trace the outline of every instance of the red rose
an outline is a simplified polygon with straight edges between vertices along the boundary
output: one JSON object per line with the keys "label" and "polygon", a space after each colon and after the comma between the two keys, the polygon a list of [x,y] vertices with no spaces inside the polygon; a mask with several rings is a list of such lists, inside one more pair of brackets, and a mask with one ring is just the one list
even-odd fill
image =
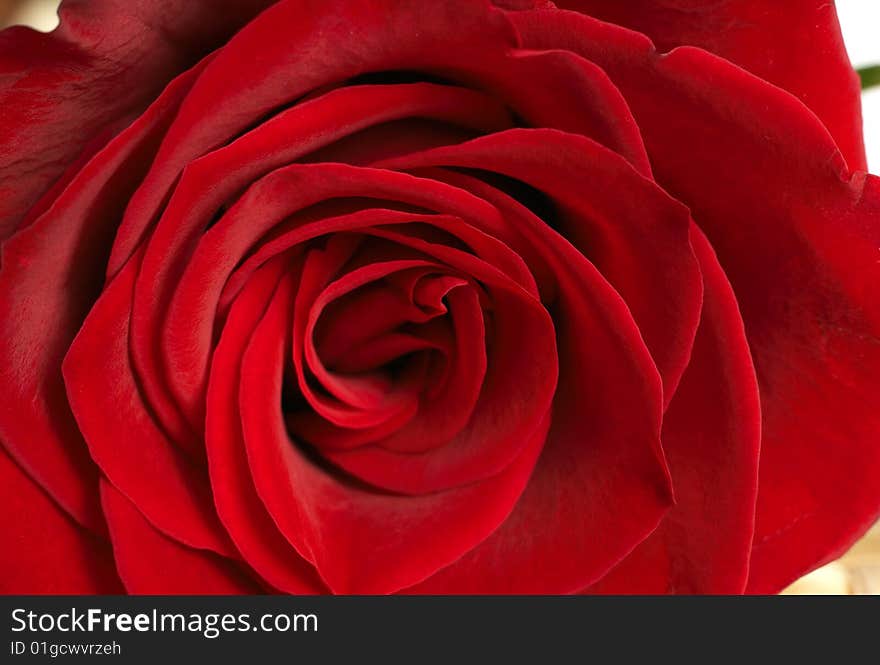
{"label": "red rose", "polygon": [[116,592],[233,592],[354,593],[773,592],[844,550],[880,512],[880,300],[880,185],[864,171],[857,82],[845,55],[832,3],[672,0],[537,2],[308,0],[214,3],[177,0],[68,0],[50,36],[15,27],[0,34],[0,230],[0,363],[2,467],[3,592]]}

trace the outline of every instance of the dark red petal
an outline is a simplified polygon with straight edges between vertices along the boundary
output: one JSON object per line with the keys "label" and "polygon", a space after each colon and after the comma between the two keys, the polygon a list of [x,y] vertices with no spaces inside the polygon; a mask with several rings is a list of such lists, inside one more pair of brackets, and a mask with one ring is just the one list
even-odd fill
{"label": "dark red petal", "polygon": [[400,452],[417,453],[450,442],[470,421],[477,406],[486,375],[487,365],[485,323],[477,290],[462,282],[442,295],[446,303],[445,309],[451,322],[445,327],[426,328],[421,337],[428,343],[435,343],[437,349],[443,349],[445,356],[441,375],[431,375],[434,382],[422,397],[418,416],[412,422],[381,443],[384,448]]}
{"label": "dark red petal", "polygon": [[[427,379],[419,399],[418,414],[390,436],[377,441],[387,450],[405,453],[425,452],[449,442],[469,422],[480,393],[486,370],[485,326],[479,292],[464,277],[431,273],[421,269],[397,274],[380,284],[370,284],[345,293],[326,289],[313,306],[310,317],[322,333],[320,341],[315,332],[306,332],[306,338],[320,364],[331,363],[334,373],[346,378],[380,370],[387,364],[417,350],[430,348],[440,353],[429,357],[436,371]],[[404,324],[418,325],[414,332],[402,332],[397,329]],[[382,329],[369,331],[372,321],[381,323]],[[410,300],[405,300],[402,293],[410,289]],[[357,334],[366,327],[367,335],[361,337]],[[337,355],[328,357],[335,350]]]}
{"label": "dark red petal", "polygon": [[847,172],[843,158],[825,128],[795,97],[702,50],[683,47],[664,57],[657,55],[643,37],[608,24],[567,12],[515,14],[523,38],[534,45],[562,42],[602,64],[625,93],[642,128],[658,181],[687,205],[714,248],[739,302],[760,385],[763,427],[756,529],[749,590],[773,593],[849,546],[878,516],[880,512],[880,448],[876,444],[880,423],[880,342],[880,304],[875,291],[880,278],[880,183],[876,177]]}
{"label": "dark red petal", "polygon": [[0,415],[0,438],[7,450],[29,474],[79,522],[99,532],[105,528],[97,490],[98,474],[70,412],[61,374],[61,360],[103,285],[104,266],[117,224],[129,198],[149,164],[173,114],[197,73],[196,69],[173,81],[152,107],[87,164],[46,212],[3,244],[0,272]]}
{"label": "dark red petal", "polygon": [[63,371],[71,408],[95,461],[113,485],[138,506],[150,521],[165,533],[183,543],[233,556],[237,553],[214,512],[206,470],[195,465],[172,444],[154,421],[140,394],[131,366],[128,350],[128,338],[131,298],[139,257],[135,257],[106,288],[90,313],[64,359]]}
{"label": "dark red petal", "polygon": [[101,499],[107,518],[119,573],[129,594],[261,594],[262,589],[231,561],[212,553],[187,547],[157,531],[125,496],[108,483],[101,480]]}
{"label": "dark red petal", "polygon": [[[229,291],[224,285],[238,262],[245,259],[242,269],[230,279],[240,287],[240,277],[280,249],[322,235],[384,223],[398,223],[405,220],[406,213],[379,208],[363,210],[352,216],[340,215],[325,217],[299,213],[326,200],[357,198],[400,201],[404,209],[419,207],[477,219],[492,218],[490,206],[463,191],[405,175],[335,164],[293,165],[278,170],[257,181],[197,242],[179,279],[170,285],[177,291],[172,296],[166,333],[149,327],[140,337],[144,348],[154,345],[158,335],[165,340],[164,356],[174,370],[173,384],[179,393],[177,404],[185,403],[197,414],[198,401],[204,390],[215,314],[221,293]],[[174,219],[180,224],[160,225],[164,240],[152,239],[158,249],[152,264],[157,268],[179,259],[185,249],[179,245],[180,236],[191,233],[192,215],[182,214],[175,208]],[[522,284],[531,277],[520,259],[510,251],[497,248],[498,242],[486,236],[480,244],[482,251],[489,252],[493,263]],[[146,277],[142,269],[139,278],[146,319],[163,320],[149,311],[156,293],[156,282]],[[246,259],[247,252],[267,233],[291,215],[291,231],[267,242]],[[414,214],[411,221],[457,227],[456,220],[448,218],[438,220]],[[483,234],[466,226],[462,231],[468,242],[477,242]],[[196,202],[200,188],[195,188],[185,196]],[[167,275],[164,269],[152,275]]]}
{"label": "dark red petal", "polygon": [[758,386],[739,310],[730,286],[704,236],[694,230],[694,246],[703,272],[705,293],[703,313],[690,362],[675,396],[665,414],[662,438],[675,489],[676,503],[655,531],[613,570],[586,592],[618,594],[633,593],[742,594],[748,578],[758,486],[758,465],[761,430]]}
{"label": "dark red petal", "polygon": [[120,593],[122,588],[117,576],[109,543],[80,527],[34,484],[19,467],[4,452],[0,450],[0,484],[3,488],[3,499],[0,503],[0,531],[2,538],[0,549],[0,594],[109,594]]}
{"label": "dark red petal", "polygon": [[503,472],[486,481],[448,491],[414,497],[387,494],[364,489],[315,464],[288,436],[279,409],[286,334],[290,324],[297,275],[293,272],[282,281],[270,307],[254,333],[242,361],[240,403],[244,439],[255,484],[259,494],[282,531],[305,559],[311,560],[332,591],[343,593],[389,593],[419,581],[479,543],[506,518],[526,483],[545,438],[547,421],[535,431],[524,435],[530,439],[518,457]]}
{"label": "dark red petal", "polygon": [[3,110],[3,124],[0,133],[0,241],[11,235],[27,212],[95,136],[144,110],[170,79],[226,40],[237,28],[271,2],[264,0],[237,0],[226,4],[220,13],[208,3],[185,0],[65,0],[60,10],[60,27],[47,35],[20,26],[0,32],[0,106]]}
{"label": "dark red petal", "polygon": [[[312,341],[314,326],[323,307],[337,295],[342,295],[365,285],[392,279],[400,273],[443,270],[443,266],[420,258],[370,261],[333,279],[355,258],[357,246],[364,243],[364,237],[356,237],[350,252],[346,251],[336,260],[322,260],[330,254],[338,240],[349,241],[343,235],[328,239],[326,250],[312,250],[308,252],[296,296],[297,301],[293,323],[293,356],[301,392],[316,412],[337,423],[354,427],[371,427],[387,421],[388,417],[399,409],[402,396],[404,404],[412,398],[417,404],[419,396],[409,390],[399,391],[402,382],[393,382],[388,376],[378,372],[363,372],[356,375],[347,375],[328,370],[318,356]],[[305,378],[308,372],[325,391],[321,394],[316,393]],[[384,312],[374,312],[379,317],[384,317]],[[410,383],[409,388],[418,388]]]}
{"label": "dark red petal", "polygon": [[[455,216],[418,214],[372,208],[306,223],[293,216],[287,231],[274,237],[244,261],[227,283],[233,293],[261,261],[318,235],[357,231],[369,236],[392,240],[399,249],[411,248],[483,283],[493,295],[495,324],[505,331],[493,344],[493,366],[471,424],[441,448],[427,455],[399,454],[378,448],[347,454],[324,451],[326,455],[359,477],[396,491],[419,493],[473,481],[496,473],[518,454],[523,441],[521,433],[534,427],[523,424],[543,415],[555,381],[555,342],[547,313],[535,298],[535,284],[521,260],[500,242]],[[326,188],[325,176],[332,175],[332,191],[338,194],[361,191],[380,196],[404,196],[421,206],[438,204],[474,214],[460,199],[468,193],[398,173],[333,165],[316,165],[284,168],[253,189],[253,203],[263,200],[258,190],[274,181],[304,182],[300,178],[308,174],[310,185],[298,187],[314,194]],[[241,248],[248,245],[247,236],[260,237],[260,225],[268,223],[279,213],[262,206],[245,216],[245,208],[235,209],[205,236],[188,268],[195,268],[193,286],[224,283],[217,275],[230,271]],[[400,422],[368,428],[343,430],[313,416],[289,418],[295,433],[303,433],[311,443],[329,441],[332,448],[346,448],[373,442],[386,449],[391,444],[413,446],[412,437],[422,437],[417,446],[429,440],[421,430],[433,407],[422,404],[416,417],[411,411],[404,414],[407,425],[401,428]],[[435,242],[428,242],[407,228],[409,224],[442,230],[470,247],[478,256]],[[349,428],[354,425],[351,409],[337,409],[332,416]],[[489,229],[498,228],[498,220],[487,213],[474,219]],[[296,199],[277,199],[282,206],[295,205]],[[509,410],[512,403],[528,405],[525,409]],[[297,300],[308,299],[301,284]],[[303,386],[311,401],[317,399],[308,386]],[[530,356],[523,356],[521,348],[535,348]],[[330,416],[321,400],[313,403]],[[461,339],[461,344],[475,345],[472,339]],[[458,419],[445,415],[446,424]],[[445,429],[445,425],[437,427],[432,435]],[[498,417],[505,412],[512,417]]]}
{"label": "dark red petal", "polygon": [[[653,531],[672,502],[671,484],[659,441],[663,407],[661,380],[625,303],[589,262],[570,245],[546,228],[542,242],[548,244],[549,262],[555,267],[560,294],[553,306],[558,338],[560,376],[548,438],[528,485],[510,516],[489,538],[454,563],[408,591],[419,593],[555,593],[576,591],[597,580]],[[520,210],[524,226],[527,219]]]}
{"label": "dark red petal", "polygon": [[133,252],[154,219],[155,211],[187,164],[233,138],[264,116],[309,94],[367,73],[406,71],[436,76],[487,92],[504,102],[529,125],[553,127],[590,136],[623,155],[645,173],[649,168],[639,132],[618,90],[598,67],[566,51],[533,53],[517,49],[517,35],[502,11],[492,8],[488,2],[397,0],[392,11],[378,10],[372,3],[355,0],[336,0],[330,8],[326,3],[280,2],[249,24],[226,45],[200,79],[170,130],[164,149],[127,216],[110,259],[108,274],[115,274]]}
{"label": "dark red petal", "polygon": [[[365,447],[350,451],[326,452],[326,457],[362,479],[393,491],[420,494],[484,479],[498,473],[520,454],[528,440],[522,433],[534,431],[551,403],[558,373],[553,324],[548,312],[538,300],[492,266],[447,246],[413,242],[411,246],[438,258],[451,267],[479,281],[488,292],[494,329],[488,335],[488,367],[479,398],[470,421],[441,447],[422,454],[398,453],[387,450],[383,441],[380,447]],[[421,412],[389,439],[420,435],[418,426],[425,415]],[[406,237],[395,233],[374,231],[378,235],[406,243]],[[459,339],[460,344],[483,344],[482,336],[479,340]]]}
{"label": "dark red petal", "polygon": [[[489,229],[498,228],[502,222],[497,210],[462,190],[399,173],[334,164],[296,165],[280,169],[261,180],[201,239],[182,281],[192,306],[180,308],[181,313],[189,311],[199,338],[210,337],[211,317],[225,279],[248,248],[275,224],[303,207],[313,206],[318,200],[342,197],[375,197],[379,200],[398,200],[420,208],[441,208],[464,216]],[[243,273],[233,275],[233,282],[273,254],[320,235],[359,230],[409,246],[489,282],[500,282],[507,292],[501,311],[509,311],[507,305],[518,299],[510,294],[523,288],[533,295],[536,287],[521,259],[497,240],[454,217],[443,215],[422,215],[370,208],[348,215],[328,217],[314,221],[291,216],[290,229],[265,244],[242,264]],[[470,442],[484,439],[479,433],[483,417],[474,418],[476,424],[428,463],[416,456],[373,453],[336,460],[354,472],[356,460],[361,474],[370,469],[370,480],[387,486],[396,478],[395,490],[413,492],[433,490],[494,475],[516,457],[525,441],[516,421],[490,416],[486,422],[495,423],[494,435],[478,447]],[[516,415],[531,423],[525,430],[530,431],[543,413],[555,375],[551,362],[534,362],[527,372],[536,385],[527,382],[506,394],[493,389],[485,403],[488,414],[495,413],[506,400],[527,403],[531,407]],[[404,221],[430,224],[459,237],[492,264],[487,264],[470,254],[389,231],[370,230],[370,225],[393,224],[395,229]],[[533,297],[522,318],[522,329],[517,329],[517,340],[532,335],[541,357],[551,354],[554,346],[547,313]],[[207,355],[207,345],[188,345],[189,333],[175,341],[190,349],[199,347]],[[508,344],[499,345],[509,354],[521,358],[520,352]],[[386,466],[371,463],[377,455],[386,458]],[[402,473],[405,467],[419,469],[418,473]],[[497,376],[506,376],[512,369],[504,367]],[[527,392],[534,398],[522,399]],[[190,362],[197,356],[190,351]]]}
{"label": "dark red petal", "polygon": [[834,3],[822,0],[728,0],[721,2],[697,0],[561,0],[555,4],[563,9],[573,9],[645,33],[664,52],[683,45],[696,46],[726,58],[756,75],[794,94],[818,115],[835,139],[852,170],[866,169],[862,130],[859,80],[850,64],[841,34]]}
{"label": "dark red petal", "polygon": [[544,129],[511,129],[464,143],[383,161],[378,166],[409,169],[436,166],[466,167],[515,178],[546,194],[558,207],[558,215],[547,223],[551,225],[595,265],[628,304],[664,380],[664,399],[668,403],[687,364],[700,313],[701,285],[699,270],[687,237],[690,220],[687,210],[615,153],[585,137]]}
{"label": "dark red petal", "polygon": [[206,424],[206,447],[214,499],[221,520],[246,561],[275,588],[288,593],[321,593],[325,589],[311,565],[301,557],[279,531],[266,510],[255,490],[242,440],[240,419],[234,406],[238,392],[240,360],[254,328],[259,321],[283,271],[287,269],[286,257],[281,257],[257,272],[237,298],[226,321],[221,339],[213,355],[208,393]]}
{"label": "dark red petal", "polygon": [[[230,144],[206,154],[187,166],[151,238],[137,285],[134,308],[132,354],[146,394],[168,432],[185,441],[191,429],[198,430],[203,419],[203,398],[207,372],[207,357],[213,315],[209,293],[197,269],[186,267],[187,274],[196,276],[196,286],[176,295],[180,273],[188,262],[187,253],[222,204],[229,204],[241,190],[271,171],[364,128],[411,116],[436,119],[487,132],[512,125],[508,112],[489,96],[462,88],[420,83],[403,85],[369,85],[338,89],[282,112]],[[148,186],[138,191],[129,220],[152,213],[143,201],[155,192]],[[182,410],[188,421],[182,421],[177,410]],[[123,224],[122,237],[127,235]]]}
{"label": "dark red petal", "polygon": [[[397,382],[392,385],[366,385],[362,380],[357,390],[347,390],[349,400],[354,392],[360,399],[350,400],[369,408],[360,408],[338,399],[331,384],[326,391],[319,390],[306,380],[307,365],[304,351],[306,330],[308,323],[308,311],[323,288],[352,258],[360,239],[354,236],[338,235],[329,238],[325,249],[313,249],[307,253],[295,295],[296,302],[292,322],[292,343],[293,363],[299,390],[315,413],[335,424],[357,428],[375,427],[416,409],[418,402],[417,386],[405,381]],[[349,273],[356,280],[370,281],[374,278],[381,279],[392,273],[410,268],[427,268],[440,269],[439,265],[419,260],[372,263],[360,268],[361,274]],[[319,373],[314,376],[320,382],[328,377]],[[336,393],[341,392],[336,381]]]}

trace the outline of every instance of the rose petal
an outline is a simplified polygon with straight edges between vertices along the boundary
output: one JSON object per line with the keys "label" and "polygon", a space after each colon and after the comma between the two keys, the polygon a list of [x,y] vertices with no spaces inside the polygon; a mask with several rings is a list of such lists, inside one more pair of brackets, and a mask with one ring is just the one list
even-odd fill
{"label": "rose petal", "polygon": [[131,368],[128,350],[128,336],[131,300],[139,256],[134,258],[106,288],[90,313],[64,359],[63,371],[71,408],[95,462],[114,485],[162,532],[192,547],[208,549],[231,556],[237,555],[214,511],[206,471],[183,455],[157,426],[143,401]]}
{"label": "rose petal", "polygon": [[654,532],[605,577],[586,591],[590,593],[691,594],[739,594],[744,591],[749,571],[758,483],[759,442],[761,437],[758,386],[737,303],[728,282],[703,234],[694,230],[694,245],[704,276],[705,295],[703,313],[691,360],[674,399],[665,413],[662,439],[672,475],[677,502]]}
{"label": "rose petal", "polygon": [[[183,281],[198,304],[185,311],[210,313],[226,276],[239,261],[242,253],[275,224],[301,208],[308,208],[323,199],[366,197],[400,201],[419,208],[436,208],[466,215],[485,228],[501,228],[500,215],[463,191],[397,173],[334,164],[330,165],[295,165],[281,169],[255,184],[244,198],[225,215],[201,240]],[[380,210],[368,209],[348,216],[331,217],[304,224],[294,218],[291,230],[278,236],[252,255],[253,261],[264,260],[273,253],[314,237],[367,227],[365,232],[389,238],[456,265],[466,273],[479,274],[481,279],[496,280],[504,275],[497,274],[497,265],[522,288],[534,292],[535,286],[521,260],[497,241],[474,228],[439,215],[409,215]],[[518,426],[504,430],[515,439],[508,446],[509,436],[490,436],[491,445],[468,445],[469,440],[482,440],[475,430],[469,430],[451,447],[426,466],[426,461],[408,455],[396,456],[375,451],[363,456],[365,466],[355,466],[355,457],[345,460],[347,468],[360,474],[370,473],[370,481],[393,487],[396,491],[417,492],[434,490],[486,477],[499,471],[518,453],[523,440]],[[450,254],[450,248],[439,245],[430,246],[407,237],[369,229],[370,224],[397,223],[408,219],[437,226],[462,238],[493,263],[481,268],[475,257],[461,252]],[[536,316],[546,317],[546,312],[539,307],[524,321],[533,321],[522,329],[536,335]],[[536,398],[521,400],[530,404],[536,417],[541,417],[544,401]],[[198,315],[200,336],[207,337],[212,319]],[[550,353],[553,347],[552,334],[538,345],[541,354]],[[502,391],[486,402],[491,413],[505,397]],[[377,455],[387,458],[384,466],[371,462]],[[418,473],[403,473],[402,465],[418,468]],[[535,375],[543,372],[544,362],[535,364]],[[537,383],[547,385],[548,374]],[[533,386],[525,384],[521,390],[532,390]],[[277,196],[278,191],[288,192],[286,197]]]}
{"label": "rose petal", "polygon": [[[210,339],[211,310],[206,317],[195,317],[211,304],[203,287],[174,295],[193,244],[222,204],[231,202],[242,189],[274,169],[366,127],[412,116],[465,125],[483,131],[511,126],[510,114],[495,101],[482,94],[461,88],[421,83],[389,86],[359,86],[335,90],[281,113],[235,141],[188,164],[151,238],[136,290],[133,326],[133,356],[147,396],[168,432],[190,450],[199,447],[190,441],[201,428],[207,352]],[[148,183],[137,193],[131,215],[144,214],[144,200],[152,191]],[[193,363],[193,349],[201,352],[200,362]]]}
{"label": "rose petal", "polygon": [[850,63],[841,34],[834,3],[826,0],[732,0],[717,2],[695,0],[562,0],[556,3],[562,9],[572,9],[645,33],[663,52],[684,45],[700,47],[725,58],[756,75],[794,94],[818,115],[837,142],[852,170],[866,169],[861,120],[860,85]]}
{"label": "rose petal", "polygon": [[122,127],[120,122],[141,112],[152,101],[170,79],[198,61],[268,3],[264,0],[236,0],[224,6],[224,12],[215,12],[208,3],[183,0],[66,0],[60,8],[60,26],[48,35],[19,26],[0,32],[0,107],[4,108],[3,130],[0,134],[0,241],[13,233],[26,213],[85,147],[109,126]]}
{"label": "rose petal", "polygon": [[643,131],[658,181],[690,206],[695,220],[710,240],[739,302],[760,385],[763,426],[757,518],[749,589],[773,593],[849,546],[880,515],[880,448],[876,445],[880,408],[876,377],[880,372],[880,305],[874,287],[880,278],[880,186],[876,177],[848,173],[842,156],[825,128],[795,97],[704,51],[683,47],[661,58],[643,36],[572,13],[526,13],[515,14],[523,38],[534,46],[563,43],[603,65],[627,97]]}
{"label": "rose petal", "polygon": [[688,361],[700,311],[701,293],[699,270],[688,239],[689,217],[687,211],[613,152],[584,137],[545,129],[512,129],[457,145],[382,161],[377,166],[409,169],[436,166],[466,167],[515,178],[546,194],[559,207],[559,213],[550,221],[562,235],[592,261],[627,302],[664,379],[664,399],[668,402]]}
{"label": "rose petal", "polygon": [[108,522],[118,569],[128,592],[132,594],[155,594],[159,589],[165,594],[251,594],[262,593],[260,587],[247,577],[237,565],[215,554],[187,547],[157,531],[125,496],[108,483],[101,480],[101,499]]}
{"label": "rose petal", "polygon": [[253,335],[243,359],[240,402],[244,439],[257,490],[282,532],[305,558],[313,562],[328,586],[337,593],[387,593],[416,582],[449,563],[483,539],[505,519],[524,486],[544,440],[546,425],[530,434],[530,440],[507,470],[489,480],[450,491],[415,497],[389,495],[360,488],[315,465],[288,437],[279,410],[285,332],[289,330],[295,281],[295,273],[283,279],[272,304]]}
{"label": "rose petal", "polygon": [[[401,71],[437,76],[490,92],[531,124],[554,127],[591,136],[626,156],[644,172],[649,168],[639,133],[619,92],[598,67],[569,53],[529,53],[517,49],[517,34],[502,12],[485,3],[460,0],[432,3],[413,0],[396,1],[393,12],[377,11],[374,5],[356,0],[338,0],[330,12],[324,4],[310,5],[294,0],[276,4],[246,26],[223,49],[199,81],[170,131],[163,149],[122,226],[109,263],[108,274],[113,276],[137,247],[169,189],[188,163],[234,138],[259,119],[311,93],[364,74]],[[259,63],[259,76],[254,75],[253,63]]]}
{"label": "rose petal", "polygon": [[[470,420],[441,447],[423,453],[398,453],[388,449],[396,447],[380,440],[379,445],[348,451],[325,451],[325,456],[359,478],[393,491],[415,494],[436,491],[486,478],[497,473],[511,462],[525,444],[522,433],[533,431],[548,408],[553,397],[558,370],[553,326],[547,311],[534,297],[493,268],[464,253],[443,245],[411,242],[411,246],[443,261],[452,268],[473,277],[485,288],[491,307],[493,330],[488,336],[488,366],[479,397]],[[405,438],[420,436],[425,424],[421,411],[389,438],[399,447]],[[404,236],[393,232],[382,232],[372,231],[403,243],[407,242]],[[460,339],[461,344],[484,343],[480,340]]]}
{"label": "rose petal", "polygon": [[290,545],[276,527],[257,494],[249,471],[247,455],[242,443],[241,425],[237,409],[230,407],[235,401],[238,392],[240,360],[255,326],[259,322],[284,270],[288,269],[287,257],[281,256],[258,271],[235,300],[212,361],[208,396],[206,426],[206,447],[214,499],[219,516],[234,542],[250,565],[275,588],[288,593],[321,593],[326,589],[311,566]]}
{"label": "rose petal", "polygon": [[[197,417],[199,395],[203,394],[217,305],[227,279],[237,280],[283,244],[284,248],[322,235],[384,222],[390,224],[405,220],[406,213],[378,208],[362,210],[350,221],[332,211],[325,216],[314,212],[299,220],[298,213],[324,202],[341,202],[347,199],[397,200],[406,209],[422,208],[492,220],[491,211],[480,214],[480,201],[464,192],[414,179],[410,176],[336,164],[294,165],[277,170],[255,183],[245,194],[198,242],[190,256],[171,303],[165,349],[173,364],[176,385]],[[472,243],[481,240],[482,251],[490,253],[492,262],[521,283],[532,279],[521,260],[508,250],[504,251],[496,247],[499,243],[474,230],[463,229]],[[263,236],[293,214],[292,233],[268,241],[248,259],[245,253]],[[411,221],[451,226],[452,220],[435,220],[412,212]],[[239,275],[229,277],[237,263],[246,258]],[[156,335],[144,335],[141,339],[146,346]],[[153,284],[141,272],[144,287]],[[147,299],[153,291],[143,288]],[[173,261],[166,252],[164,261]],[[147,308],[153,303],[145,299]]]}
{"label": "rose petal", "polygon": [[[662,403],[660,379],[627,308],[594,268],[570,246],[558,245],[560,301],[554,307],[560,358],[560,381],[554,403],[551,428],[529,483],[511,514],[491,536],[460,559],[408,591],[414,593],[571,593],[597,580],[654,530],[672,502],[671,483],[659,443]],[[590,331],[590,344],[583,344],[584,331]]]}
{"label": "rose petal", "polygon": [[4,452],[0,450],[0,484],[4,489],[4,499],[0,504],[0,530],[3,534],[3,546],[0,550],[0,594],[114,594],[122,591],[108,543],[85,530],[70,519]]}
{"label": "rose petal", "polygon": [[[543,247],[548,265],[553,266],[558,284],[554,308],[560,363],[560,380],[553,411],[553,424],[530,482],[510,517],[485,541],[450,566],[407,591],[415,593],[557,593],[577,591],[602,576],[653,531],[672,502],[671,483],[659,441],[662,406],[661,380],[624,302],[598,272],[576,249],[548,229],[524,207],[487,187],[480,193],[493,201],[509,222],[523,230],[536,246]],[[584,344],[584,331],[590,331],[589,344]]]}
{"label": "rose petal", "polygon": [[129,197],[145,171],[170,120],[197,73],[197,69],[173,81],[156,102],[144,114],[89,162],[44,214],[3,244],[0,274],[0,384],[4,398],[0,402],[0,438],[9,453],[58,503],[81,523],[99,532],[106,528],[99,504],[96,470],[69,410],[61,373],[61,360],[102,286],[103,270],[113,233]]}
{"label": "rose petal", "polygon": [[[347,381],[345,386],[348,399],[339,400],[333,393],[343,392],[340,380],[330,381],[329,373],[323,372],[315,373],[315,378],[322,383],[329,383],[326,392],[315,389],[306,378],[305,338],[308,325],[308,312],[325,286],[332,288],[335,284],[328,284],[333,277],[351,258],[360,239],[352,236],[336,235],[329,238],[325,249],[312,249],[306,254],[295,296],[296,301],[292,323],[293,337],[292,343],[293,363],[299,390],[314,411],[331,422],[356,428],[375,427],[392,419],[397,420],[403,412],[411,413],[418,405],[417,386],[407,381],[395,382],[392,386],[385,380],[381,384]],[[420,260],[404,260],[368,264],[355,273],[347,273],[353,280],[367,282],[375,278],[380,279],[399,270],[424,267],[441,268],[436,265]],[[360,402],[366,409],[351,405],[350,401]]]}

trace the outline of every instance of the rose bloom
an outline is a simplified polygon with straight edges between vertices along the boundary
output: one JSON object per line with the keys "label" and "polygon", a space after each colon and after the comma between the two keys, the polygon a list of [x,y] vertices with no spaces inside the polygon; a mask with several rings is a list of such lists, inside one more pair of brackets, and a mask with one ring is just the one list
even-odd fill
{"label": "rose bloom", "polygon": [[833,3],[816,0],[573,0],[557,2],[456,0],[236,0],[67,0],[51,35],[19,27],[0,32],[0,460],[0,588],[7,593],[772,593],[843,552],[880,513],[880,181],[865,173],[858,84],[843,47]]}

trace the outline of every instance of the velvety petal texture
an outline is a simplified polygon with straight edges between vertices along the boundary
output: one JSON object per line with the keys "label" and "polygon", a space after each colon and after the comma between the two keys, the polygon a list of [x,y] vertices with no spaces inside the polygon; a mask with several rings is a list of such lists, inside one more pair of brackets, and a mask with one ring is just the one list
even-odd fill
{"label": "velvety petal texture", "polygon": [[0,511],[0,529],[4,535],[0,559],[3,573],[0,577],[0,594],[104,594],[121,593],[122,587],[115,569],[109,543],[82,528],[73,521],[4,453],[0,453],[0,479],[5,496]]}
{"label": "velvety petal texture", "polygon": [[659,50],[666,52],[680,46],[695,46],[725,58],[760,78],[793,94],[817,115],[832,135],[852,170],[866,169],[861,117],[860,82],[850,63],[843,41],[834,3],[826,0],[718,0],[709,2],[701,0],[561,0],[555,3],[560,8],[577,10],[596,18],[633,29],[649,36]]}
{"label": "velvety petal texture", "polygon": [[98,474],[88,454],[86,444],[71,415],[61,373],[61,362],[102,287],[103,268],[118,219],[124,210],[128,196],[135,189],[184,93],[198,73],[198,68],[177,79],[143,115],[102,150],[76,176],[48,210],[2,245],[0,280],[0,375],[4,388],[4,398],[0,404],[0,438],[11,456],[66,510],[81,523],[97,532],[104,529],[97,489]]}
{"label": "velvety petal texture", "polygon": [[129,593],[148,594],[160,587],[165,594],[212,594],[221,595],[259,593],[261,588],[251,581],[229,561],[203,551],[188,548],[177,541],[167,538],[153,528],[127,499],[110,485],[102,482],[101,489],[102,501],[109,525],[119,573]]}
{"label": "velvety petal texture", "polygon": [[732,291],[705,237],[697,230],[691,232],[704,279],[705,292],[702,318],[688,368],[664,420],[662,436],[676,490],[676,503],[659,527],[613,570],[586,592],[612,594],[633,592],[657,594],[674,593],[738,594],[744,591],[748,579],[754,528],[754,510],[758,487],[758,464],[761,428],[758,385],[736,301]]}
{"label": "velvety petal texture", "polygon": [[[831,4],[659,2],[551,2],[459,0],[233,2],[220,13],[211,2],[68,2],[52,35],[17,29],[0,34],[0,102],[14,110],[0,121],[0,350],[3,591],[171,593],[761,593],[775,591],[850,543],[880,512],[878,433],[878,310],[871,286],[878,276],[880,188],[863,164],[857,96]],[[812,78],[801,66],[818,59]]]}
{"label": "velvety petal texture", "polygon": [[0,133],[0,240],[10,236],[25,218],[33,219],[36,213],[46,209],[84,162],[142,111],[172,77],[186,69],[224,41],[272,0],[234,0],[225,4],[223,12],[217,12],[208,2],[180,0],[65,0],[60,7],[60,26],[48,35],[22,26],[0,31],[0,105],[5,111]]}
{"label": "velvety petal texture", "polygon": [[[880,503],[876,488],[880,449],[876,444],[878,387],[873,377],[880,359],[878,301],[868,292],[880,269],[876,257],[880,228],[877,203],[878,181],[874,176],[848,172],[842,155],[824,127],[796,98],[699,49],[683,48],[661,58],[641,36],[573,13],[520,13],[515,17],[528,44],[560,43],[604,64],[627,96],[642,129],[659,180],[673,194],[689,203],[695,219],[711,242],[737,296],[761,389],[762,437],[757,515],[749,588],[757,592],[776,592],[815,566],[839,554],[879,516]],[[723,171],[719,173],[717,155],[724,155]]]}

